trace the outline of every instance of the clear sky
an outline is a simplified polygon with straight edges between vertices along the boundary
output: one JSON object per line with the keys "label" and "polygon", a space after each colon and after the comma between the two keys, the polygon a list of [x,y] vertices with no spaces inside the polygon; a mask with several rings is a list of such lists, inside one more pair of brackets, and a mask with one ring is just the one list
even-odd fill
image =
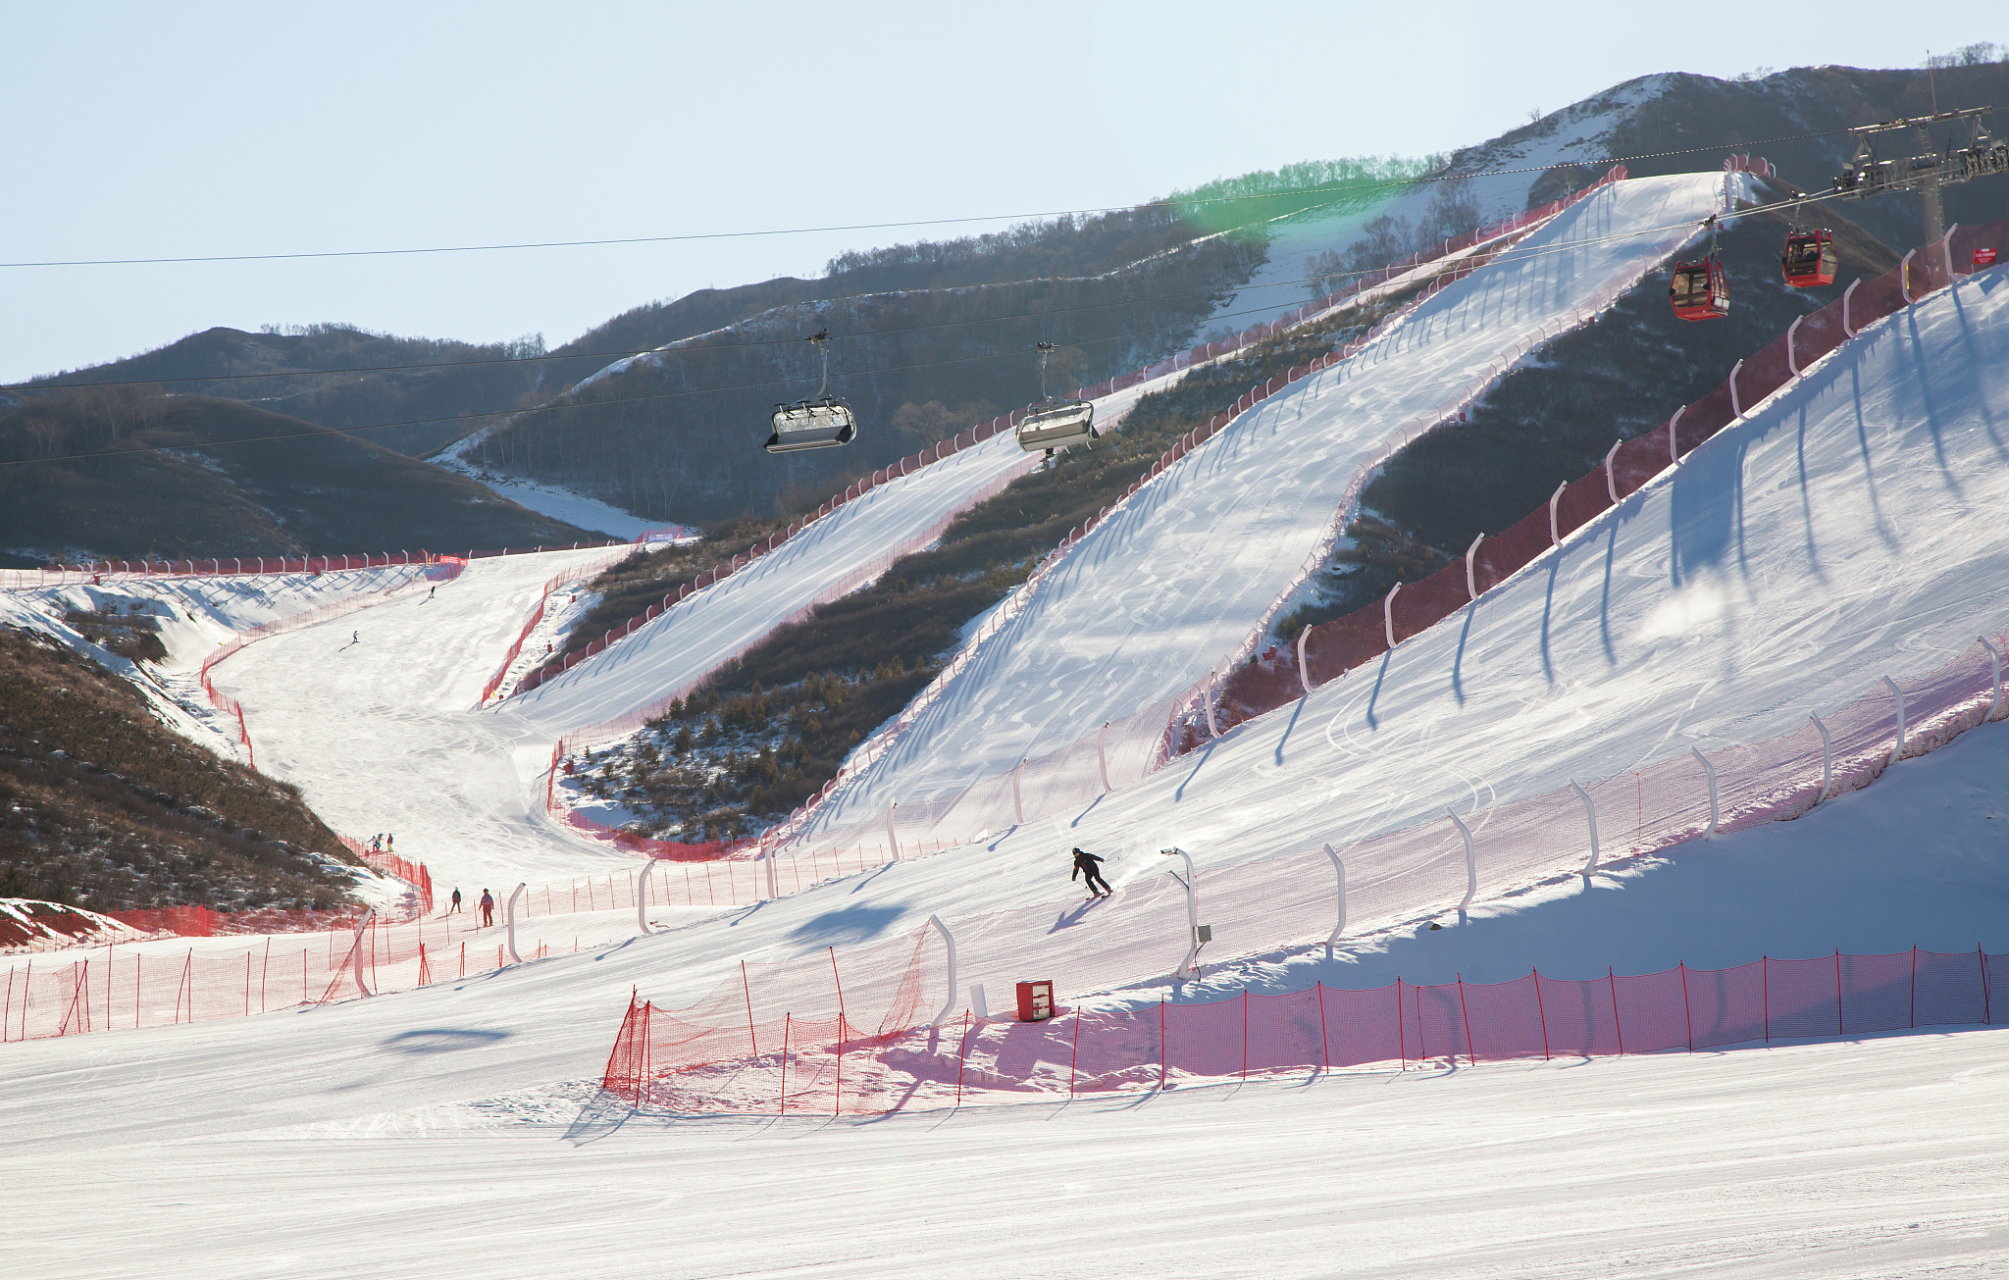
{"label": "clear sky", "polygon": [[[1728,77],[1763,66],[1921,64],[1926,24],[1893,35],[1887,3],[1499,4],[1030,3],[1024,4],[369,4],[6,5],[2,10],[0,262],[265,253],[741,231],[1029,213],[1130,204],[1208,179],[1308,158],[1453,150],[1637,75],[1674,69]],[[0,269],[0,381],[131,355],[207,327],[339,321],[397,333],[491,341],[542,332],[553,346],[639,303],[785,274],[812,275],[838,250],[996,229],[1001,222],[667,244],[298,262]],[[1982,39],[2009,40],[2009,26],[1953,13],[1930,31],[1938,51]]]}

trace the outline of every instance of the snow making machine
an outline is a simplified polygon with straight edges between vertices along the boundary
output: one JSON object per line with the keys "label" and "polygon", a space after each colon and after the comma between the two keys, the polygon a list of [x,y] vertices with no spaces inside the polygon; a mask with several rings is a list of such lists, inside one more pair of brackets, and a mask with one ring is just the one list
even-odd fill
{"label": "snow making machine", "polygon": [[1026,408],[1015,429],[1015,438],[1020,447],[1027,452],[1044,451],[1050,457],[1057,450],[1079,442],[1089,442],[1096,438],[1093,403],[1084,400],[1052,399],[1045,395],[1045,369],[1047,358],[1055,349],[1052,343],[1040,342],[1035,346],[1038,350],[1042,401]]}
{"label": "snow making machine", "polygon": [[790,404],[777,404],[771,416],[771,432],[764,446],[767,452],[776,454],[848,445],[856,438],[856,418],[848,403],[827,394],[828,371],[827,328],[808,338],[822,358],[822,382],[817,397]]}

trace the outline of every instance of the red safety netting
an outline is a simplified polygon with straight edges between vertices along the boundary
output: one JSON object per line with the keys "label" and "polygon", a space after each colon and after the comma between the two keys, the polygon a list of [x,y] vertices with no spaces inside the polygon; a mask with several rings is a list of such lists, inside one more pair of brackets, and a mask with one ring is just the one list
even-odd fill
{"label": "red safety netting", "polygon": [[815,1008],[805,1016],[776,1011],[775,989],[817,962],[742,970],[698,1005],[672,1013],[631,997],[603,1076],[602,1086],[640,1106],[683,1112],[870,1114],[959,1102],[964,1094],[993,1097],[1135,1091],[1254,1076],[1706,1050],[1725,1046],[1856,1035],[1928,1026],[1996,1025],[1992,988],[2009,968],[2009,956],[1927,952],[1757,961],[1740,967],[1568,980],[1538,974],[1495,984],[1396,985],[1370,990],[1312,989],[1115,1011],[1065,1011],[1041,1023],[960,1018],[934,1027],[919,996],[930,976],[922,937],[876,1032],[866,1033],[835,1009],[842,998],[833,969],[788,992]]}
{"label": "red safety netting", "polygon": [[[308,574],[429,565],[450,561],[463,563],[476,559],[606,546],[619,547],[631,544],[611,542],[476,550],[457,555],[427,551],[259,557],[212,558],[162,561],[95,561],[82,564],[54,564],[34,570],[0,570],[0,589],[34,589],[155,577],[180,578]],[[652,536],[653,531],[638,538],[638,542]]]}

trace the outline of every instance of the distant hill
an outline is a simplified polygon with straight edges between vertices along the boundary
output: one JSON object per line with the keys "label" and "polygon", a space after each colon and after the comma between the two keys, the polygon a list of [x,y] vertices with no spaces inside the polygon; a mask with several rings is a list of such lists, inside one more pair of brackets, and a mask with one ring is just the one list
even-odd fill
{"label": "distant hill", "polygon": [[[341,431],[435,417],[437,421],[368,432],[370,442],[411,455],[422,455],[480,425],[479,415],[507,412],[540,390],[548,370],[534,358],[545,354],[541,335],[509,343],[483,345],[377,334],[343,324],[316,324],[252,333],[218,326],[141,355],[35,380],[24,386],[41,388],[112,381],[159,382],[168,393],[235,399]],[[315,373],[358,370],[384,370],[376,373]]]}
{"label": "distant hill", "polygon": [[203,397],[160,397],[147,388],[79,390],[31,397],[0,411],[0,547],[16,565],[89,555],[115,559],[263,555],[305,551],[445,550],[574,542],[599,536],[528,511],[465,477],[306,421],[227,400]]}

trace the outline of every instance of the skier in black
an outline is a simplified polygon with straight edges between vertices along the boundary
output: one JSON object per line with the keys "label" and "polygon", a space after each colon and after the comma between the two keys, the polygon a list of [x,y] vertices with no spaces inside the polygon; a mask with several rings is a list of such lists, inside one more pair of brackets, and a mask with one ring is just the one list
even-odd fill
{"label": "skier in black", "polygon": [[448,914],[457,913],[462,911],[462,897],[461,892],[457,887],[452,891],[451,902]]}
{"label": "skier in black", "polygon": [[1070,876],[1070,881],[1081,875],[1092,897],[1110,895],[1113,891],[1101,875],[1098,868],[1103,859],[1077,847],[1072,850],[1073,866]]}

